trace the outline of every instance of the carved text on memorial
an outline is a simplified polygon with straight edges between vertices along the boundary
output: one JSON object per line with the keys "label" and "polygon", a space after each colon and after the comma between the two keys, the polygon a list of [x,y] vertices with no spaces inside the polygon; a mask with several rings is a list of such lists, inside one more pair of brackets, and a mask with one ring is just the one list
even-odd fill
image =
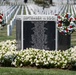
{"label": "carved text on memorial", "polygon": [[31,22],[35,25],[34,26],[32,29],[34,34],[31,35],[32,41],[31,40],[32,46],[33,49],[34,47],[40,49],[49,49],[49,47],[47,47],[47,34],[46,36],[45,31],[48,29],[44,27],[46,26],[43,26],[48,22],[44,21],[36,22],[38,21],[33,21]]}

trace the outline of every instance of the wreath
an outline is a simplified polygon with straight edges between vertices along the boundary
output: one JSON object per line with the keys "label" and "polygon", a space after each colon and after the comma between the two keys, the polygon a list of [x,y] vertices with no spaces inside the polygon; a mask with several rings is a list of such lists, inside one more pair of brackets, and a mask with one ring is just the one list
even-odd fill
{"label": "wreath", "polygon": [[64,16],[58,16],[58,26],[57,27],[59,32],[64,35],[68,35],[72,34],[75,30],[76,22],[76,17],[75,19],[72,15],[71,17],[71,14],[67,14]]}
{"label": "wreath", "polygon": [[0,29],[4,29],[3,28],[6,24],[3,18],[3,14],[1,12],[0,14]]}

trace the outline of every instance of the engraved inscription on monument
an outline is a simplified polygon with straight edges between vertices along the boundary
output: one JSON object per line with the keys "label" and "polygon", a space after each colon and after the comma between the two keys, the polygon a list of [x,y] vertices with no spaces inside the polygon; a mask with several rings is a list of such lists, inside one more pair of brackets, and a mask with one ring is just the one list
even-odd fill
{"label": "engraved inscription on monument", "polygon": [[32,40],[31,43],[33,44],[32,47],[32,48],[43,49],[49,49],[49,47],[47,47],[46,43],[47,45],[47,34],[46,36],[45,32],[47,29],[43,26],[48,22],[41,21],[39,22],[35,21],[31,23],[35,24],[34,25],[34,27],[32,29],[34,33],[34,34],[31,35]]}
{"label": "engraved inscription on monument", "polygon": [[24,39],[24,49],[29,48],[43,49],[48,50],[55,50],[55,25],[56,25],[54,21],[24,21],[24,22],[23,26],[24,24],[23,28],[24,32],[23,31],[24,35],[23,37]]}

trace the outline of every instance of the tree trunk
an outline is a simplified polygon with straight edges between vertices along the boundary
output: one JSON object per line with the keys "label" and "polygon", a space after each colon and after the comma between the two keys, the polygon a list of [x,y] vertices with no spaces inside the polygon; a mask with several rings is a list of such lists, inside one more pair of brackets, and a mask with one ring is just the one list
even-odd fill
{"label": "tree trunk", "polygon": [[67,4],[69,4],[69,0],[67,0]]}
{"label": "tree trunk", "polygon": [[53,4],[53,2],[54,1],[50,0],[50,4]]}
{"label": "tree trunk", "polygon": [[27,0],[24,0],[25,3],[27,3]]}
{"label": "tree trunk", "polygon": [[76,0],[74,0],[74,4],[76,4]]}

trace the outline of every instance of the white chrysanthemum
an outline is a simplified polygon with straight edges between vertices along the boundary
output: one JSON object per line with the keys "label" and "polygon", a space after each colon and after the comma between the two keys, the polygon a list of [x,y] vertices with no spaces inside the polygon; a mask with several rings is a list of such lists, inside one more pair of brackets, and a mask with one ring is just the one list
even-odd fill
{"label": "white chrysanthemum", "polygon": [[48,65],[50,63],[47,61],[43,63],[45,64],[43,65]]}

